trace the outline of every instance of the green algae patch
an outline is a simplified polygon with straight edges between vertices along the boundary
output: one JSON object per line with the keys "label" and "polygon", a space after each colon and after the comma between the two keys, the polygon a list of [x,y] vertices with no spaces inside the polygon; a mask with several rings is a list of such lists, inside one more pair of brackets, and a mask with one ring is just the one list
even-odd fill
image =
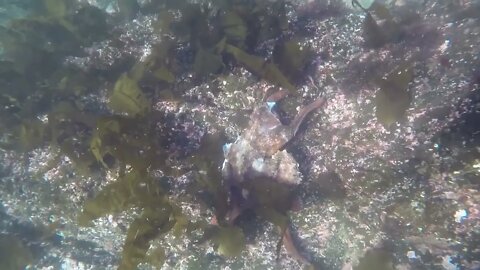
{"label": "green algae patch", "polygon": [[412,68],[408,66],[406,67],[403,65],[393,71],[385,78],[379,80],[378,84],[380,88],[376,93],[375,99],[376,105],[376,114],[377,120],[387,127],[398,121],[404,117],[407,109],[409,108],[413,98],[412,94],[409,90],[409,83],[412,81],[414,76]]}
{"label": "green algae patch", "polygon": [[[172,206],[163,189],[150,177],[143,171],[132,170],[109,185],[93,198],[87,201],[82,212],[78,217],[78,223],[82,226],[90,226],[93,220],[108,214],[112,214],[119,213],[133,207],[141,209],[141,214],[130,225],[127,231],[127,235],[122,252],[122,258],[119,269],[134,269],[139,264],[149,261],[148,251],[150,246],[150,241],[170,231],[177,222],[177,217],[181,217],[181,212],[173,206]],[[181,218],[179,226],[185,225],[185,220]],[[163,263],[163,261],[156,261],[157,265]]]}
{"label": "green algae patch", "polygon": [[[148,262],[147,252],[150,246],[150,241],[157,237],[159,235],[168,232],[175,223],[175,220],[170,218],[171,212],[171,207],[168,205],[161,205],[153,209],[151,208],[145,208],[140,216],[131,223],[128,229],[127,234],[122,253],[122,259],[120,263],[119,270],[124,270],[135,269],[137,265],[144,262]],[[159,263],[164,263],[160,261]]]}
{"label": "green algae patch", "polygon": [[19,143],[21,148],[26,152],[37,148],[43,145],[46,137],[47,129],[46,125],[40,121],[36,119],[32,119],[25,122],[20,125],[18,133],[19,137]]}
{"label": "green algae patch", "polygon": [[273,61],[282,73],[287,77],[290,82],[295,83],[300,83],[304,78],[306,73],[305,71],[307,67],[310,63],[313,55],[313,51],[307,46],[301,46],[298,41],[292,40],[281,42],[276,45],[273,52]]}
{"label": "green algae patch", "polygon": [[9,235],[0,234],[0,269],[12,270],[17,269],[24,269],[29,264],[33,262],[34,258],[32,251],[26,246],[15,236]]}
{"label": "green algae patch", "polygon": [[364,257],[360,259],[359,265],[353,268],[355,270],[394,270],[393,256],[390,252],[378,249],[372,250],[367,251]]}
{"label": "green algae patch", "polygon": [[213,134],[207,134],[203,139],[201,146],[193,155],[188,158],[188,162],[194,166],[194,172],[196,172],[196,182],[192,188],[194,194],[200,191],[204,194],[201,199],[207,206],[213,208],[215,212],[215,215],[219,223],[225,223],[224,219],[228,209],[228,194],[224,186],[221,171],[219,170],[219,166],[224,158],[222,149],[222,145],[227,141],[223,133],[215,133]]}
{"label": "green algae patch", "polygon": [[248,70],[254,74],[266,80],[291,91],[295,91],[295,86],[291,84],[289,80],[283,75],[276,65],[257,56],[249,54],[237,47],[230,45],[225,45],[225,51],[230,54],[234,57],[236,61],[242,65]]}
{"label": "green algae patch", "polygon": [[112,154],[112,149],[107,145],[105,143],[107,136],[114,136],[120,132],[120,126],[119,122],[115,119],[104,119],[106,120],[101,120],[97,123],[97,127],[95,132],[91,140],[90,145],[90,149],[97,160],[99,162],[106,168],[109,166],[104,162],[104,156],[107,154]]}
{"label": "green algae patch", "polygon": [[219,227],[211,240],[217,245],[217,252],[223,256],[229,257],[233,257],[237,256],[241,254],[245,247],[245,237],[242,230],[236,227]]}
{"label": "green algae patch", "polygon": [[284,213],[290,210],[293,197],[293,190],[295,189],[288,185],[283,184],[278,182],[274,179],[262,178],[258,177],[247,181],[246,181],[243,187],[248,190],[251,194],[248,196],[252,196],[258,203],[261,207],[265,207],[269,209],[274,209],[279,212]]}
{"label": "green algae patch", "polygon": [[175,81],[175,76],[167,67],[163,66],[162,66],[157,69],[153,71],[153,74],[156,79],[169,83],[174,83]]}
{"label": "green algae patch", "polygon": [[68,15],[69,11],[73,5],[73,1],[59,0],[43,0],[44,9],[49,16],[56,17],[60,18],[65,16]]}
{"label": "green algae patch", "polygon": [[224,66],[223,61],[221,55],[203,49],[199,49],[196,54],[193,66],[193,69],[198,76],[202,77],[206,77],[207,75],[220,73]]}
{"label": "green algae patch", "polygon": [[244,20],[234,11],[226,12],[224,16],[222,16],[222,20],[221,24],[223,32],[229,43],[233,44],[237,44],[243,46],[248,34],[248,28]]}
{"label": "green algae patch", "polygon": [[82,212],[78,218],[79,225],[84,226],[89,225],[92,220],[99,218],[111,213],[119,213],[137,205],[143,199],[144,192],[141,188],[141,184],[150,181],[137,171],[132,171],[107,186],[92,199],[88,200],[85,204]]}
{"label": "green algae patch", "polygon": [[130,116],[145,115],[150,109],[150,102],[143,93],[140,88],[137,81],[132,79],[127,75],[123,74],[116,82],[108,104],[109,108],[118,113],[124,113]]}
{"label": "green algae patch", "polygon": [[368,9],[363,8],[358,1],[355,0],[351,2],[356,6],[361,8],[366,14],[363,24],[363,35],[366,47],[375,48],[380,48],[389,43],[395,43],[401,41],[403,33],[400,23],[395,20],[388,9],[385,5],[376,1],[373,2]]}
{"label": "green algae patch", "polygon": [[[212,6],[184,1],[151,1],[140,6],[136,0],[118,0],[119,18],[110,15],[93,6],[68,0],[40,0],[38,9],[30,16],[15,20],[0,29],[0,35],[5,59],[0,64],[0,98],[2,121],[0,128],[7,136],[1,147],[17,150],[22,153],[49,146],[56,155],[48,168],[52,168],[66,156],[80,175],[94,178],[108,174],[117,176],[93,196],[86,199],[77,221],[80,226],[93,226],[93,220],[135,209],[139,212],[127,230],[119,269],[134,269],[144,262],[160,268],[166,258],[166,247],[150,248],[151,242],[169,233],[177,237],[189,237],[193,230],[205,231],[210,227],[201,222],[196,223],[179,208],[185,198],[173,198],[171,188],[152,175],[160,171],[167,177],[176,177],[178,163],[191,172],[196,181],[187,188],[187,196],[196,198],[196,203],[214,211],[219,223],[210,238],[218,253],[226,257],[239,256],[246,245],[244,232],[236,226],[227,226],[225,220],[228,204],[228,192],[224,186],[219,168],[223,158],[222,145],[226,140],[222,132],[206,135],[199,149],[184,159],[169,160],[169,148],[172,137],[165,128],[167,122],[165,114],[151,109],[153,102],[167,100],[166,96],[173,96],[180,103],[186,101],[179,99],[188,88],[222,76],[240,66],[262,79],[294,92],[312,54],[293,37],[287,41],[279,41],[273,52],[258,52],[258,48],[273,40],[277,40],[291,30],[287,17],[287,5],[285,1],[270,2],[254,1],[218,1]],[[68,63],[68,59],[84,57],[92,44],[105,41],[116,49],[123,50],[119,31],[115,31],[112,22],[132,20],[139,12],[149,12],[143,5],[161,13],[154,25],[155,32],[160,35],[161,42],[152,45],[152,52],[143,62],[133,62],[129,59],[122,59],[111,68],[100,66],[76,66]],[[260,202],[257,214],[283,229],[287,226],[291,193],[271,184],[251,187]],[[99,91],[110,86],[106,105]],[[196,75],[193,83],[183,81],[192,74]]]}

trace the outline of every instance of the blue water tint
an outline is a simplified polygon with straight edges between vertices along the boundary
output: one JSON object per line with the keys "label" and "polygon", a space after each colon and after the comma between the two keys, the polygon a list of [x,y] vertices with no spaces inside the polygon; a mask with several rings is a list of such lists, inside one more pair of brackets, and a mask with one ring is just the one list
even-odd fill
{"label": "blue water tint", "polygon": [[2,6],[0,6],[0,25],[2,26],[6,26],[8,22],[12,20],[12,19],[21,18],[27,15],[28,11],[22,7],[21,7],[16,3],[14,3],[18,1],[5,1],[8,3],[2,3]]}
{"label": "blue water tint", "polygon": [[222,148],[223,150],[224,155],[227,154],[230,149],[230,148],[232,144],[233,143],[228,143],[224,144]]}
{"label": "blue water tint", "polygon": [[270,110],[274,109],[273,108],[276,104],[277,103],[273,101],[269,101],[268,103],[267,101],[267,105]]}

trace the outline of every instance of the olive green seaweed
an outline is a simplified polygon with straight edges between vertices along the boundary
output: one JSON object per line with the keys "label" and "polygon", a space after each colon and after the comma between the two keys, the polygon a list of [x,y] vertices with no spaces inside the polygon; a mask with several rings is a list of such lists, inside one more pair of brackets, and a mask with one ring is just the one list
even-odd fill
{"label": "olive green seaweed", "polygon": [[226,13],[222,18],[222,26],[223,32],[229,43],[233,44],[237,44],[243,46],[248,34],[248,29],[243,19],[235,12],[231,11]]}
{"label": "olive green seaweed", "polygon": [[207,205],[215,210],[215,215],[219,222],[223,224],[227,208],[228,202],[227,193],[223,184],[222,176],[218,166],[222,161],[223,157],[222,144],[227,140],[222,133],[216,133],[212,134],[207,134],[203,139],[202,144],[198,150],[187,160],[194,165],[194,168],[197,173],[197,181],[192,189],[207,192],[207,196],[204,200]]}
{"label": "olive green seaweed", "polygon": [[413,72],[411,67],[403,65],[394,70],[385,78],[379,80],[378,84],[380,88],[376,93],[375,99],[376,105],[376,116],[379,122],[380,122],[387,127],[398,121],[405,116],[406,110],[409,108],[412,101],[412,94],[409,90],[409,84],[413,79]]}
{"label": "olive green seaweed", "polygon": [[8,235],[0,234],[0,269],[4,269],[8,270],[12,269],[23,269],[34,261],[34,256],[31,250],[21,241],[16,237],[12,235]]}
{"label": "olive green seaweed", "polygon": [[[170,99],[182,103],[185,90],[241,67],[262,79],[294,92],[313,55],[292,33],[288,18],[286,1],[252,1],[218,0],[209,5],[183,0],[138,1],[134,0],[117,0],[119,14],[111,15],[83,1],[63,0],[38,0],[29,16],[13,20],[0,28],[0,36],[3,58],[0,64],[0,111],[2,115],[0,130],[4,135],[0,147],[24,153],[41,148],[50,150],[55,155],[46,166],[47,170],[66,160],[74,165],[76,181],[82,181],[84,177],[95,179],[106,179],[105,175],[115,176],[106,183],[99,183],[103,188],[85,200],[82,211],[76,216],[79,226],[93,226],[96,219],[132,210],[137,214],[127,229],[119,269],[136,269],[140,263],[149,263],[160,269],[170,251],[158,244],[166,234],[191,238],[194,231],[198,231],[215,246],[219,254],[228,257],[241,255],[245,245],[245,231],[225,221],[229,197],[219,168],[223,159],[222,146],[227,140],[221,131],[205,135],[199,149],[190,149],[186,157],[176,158],[169,149],[172,139],[171,124],[178,124],[163,112],[154,109],[153,103]],[[119,22],[130,23],[138,14],[156,14],[152,27],[160,41],[151,45],[151,53],[141,61],[130,61],[123,56],[110,66],[96,65],[96,59],[79,66],[69,63],[73,59],[90,59],[87,53],[100,44],[121,52],[126,52]],[[292,198],[292,192],[267,181],[259,181],[248,186],[259,203],[254,212],[284,230],[288,222],[288,211]],[[203,212],[214,212],[219,225],[211,225],[205,220],[196,220],[181,211],[180,204],[187,202],[197,204]],[[175,192],[164,178],[171,180],[188,172],[196,180],[186,188],[187,195],[172,196]],[[274,51],[260,54],[258,48],[267,44],[276,44]],[[108,89],[105,101],[102,89]],[[150,247],[155,239],[156,248]]]}
{"label": "olive green seaweed", "polygon": [[[384,46],[385,44],[398,42],[401,40],[402,32],[401,25],[394,18],[386,6],[378,1],[374,1],[371,6],[367,9],[363,8],[358,1],[354,0],[351,2],[356,6],[361,8],[366,14],[363,24],[363,34],[365,41],[365,46],[373,48],[379,48]],[[379,22],[383,22],[380,24]]]}
{"label": "olive green seaweed", "polygon": [[174,83],[175,81],[175,76],[169,69],[164,66],[161,66],[161,67],[153,71],[154,77],[161,81],[163,81],[169,83]]}
{"label": "olive green seaweed", "polygon": [[240,228],[234,227],[220,227],[216,233],[213,237],[212,242],[218,245],[217,252],[223,256],[232,257],[240,255],[245,247],[245,238],[243,232]]}
{"label": "olive green seaweed", "polygon": [[150,246],[149,242],[161,234],[167,233],[172,228],[176,220],[171,218],[171,207],[167,204],[161,204],[157,207],[153,208],[145,208],[140,216],[131,223],[128,230],[122,253],[122,259],[120,263],[119,269],[123,269],[127,270],[136,268],[139,263],[146,262],[148,258],[147,256],[147,252]]}
{"label": "olive green seaweed", "polygon": [[47,126],[39,120],[33,119],[31,120],[27,120],[19,126],[19,140],[21,148],[25,151],[29,151],[37,148],[41,146],[44,142],[47,130]]}
{"label": "olive green seaweed", "polygon": [[110,97],[108,105],[114,111],[118,113],[125,113],[130,116],[145,115],[149,111],[151,106],[150,102],[140,89],[138,82],[131,78],[125,74],[119,78],[115,84],[113,91]]}
{"label": "olive green seaweed", "polygon": [[301,46],[299,42],[295,40],[286,40],[278,43],[275,47],[273,53],[273,61],[275,64],[288,80],[290,82],[295,83],[299,83],[305,78],[306,70],[314,54],[312,50],[307,46]]}
{"label": "olive green seaweed", "polygon": [[251,55],[240,49],[232,45],[225,45],[225,51],[230,54],[242,65],[248,70],[254,74],[266,80],[276,84],[293,92],[296,88],[288,80],[277,67],[276,65],[257,56]]}
{"label": "olive green seaweed", "polygon": [[75,1],[57,0],[42,0],[46,12],[49,16],[54,17],[60,18],[68,15],[69,11],[69,10],[72,6],[74,2]]}
{"label": "olive green seaweed", "polygon": [[393,255],[385,250],[377,249],[375,250],[371,250],[367,251],[364,257],[360,259],[359,265],[353,268],[355,270],[391,270],[395,269],[393,261]]}
{"label": "olive green seaweed", "polygon": [[224,66],[221,55],[202,49],[199,49],[196,54],[193,66],[193,69],[198,76],[203,77],[207,76],[207,75],[219,73],[223,68]]}

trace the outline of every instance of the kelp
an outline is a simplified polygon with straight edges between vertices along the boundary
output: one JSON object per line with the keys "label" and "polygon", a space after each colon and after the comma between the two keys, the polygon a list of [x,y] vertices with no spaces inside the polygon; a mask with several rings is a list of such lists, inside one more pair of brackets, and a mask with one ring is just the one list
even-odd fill
{"label": "kelp", "polygon": [[305,78],[306,70],[311,61],[313,55],[313,51],[308,47],[302,47],[298,41],[292,40],[288,40],[286,41],[278,42],[274,49],[273,54],[273,61],[282,73],[287,77],[290,82],[295,83],[299,83]]}
{"label": "kelp", "polygon": [[[140,217],[134,220],[129,227],[122,253],[122,259],[119,266],[120,270],[124,269],[127,270],[136,268],[139,263],[146,262],[148,261],[147,252],[150,246],[149,242],[159,235],[167,232],[172,228],[175,223],[175,219],[171,219],[171,208],[166,204],[164,207],[155,207],[154,209],[148,208],[144,209]],[[160,260],[158,263],[163,264]]]}
{"label": "kelp", "polygon": [[[9,27],[0,27],[0,40],[3,51],[3,59],[12,63],[12,68],[22,76],[28,75],[33,80],[38,80],[49,76],[47,75],[52,72],[58,64],[60,59],[59,53],[69,51],[65,49],[59,50],[58,54],[52,52],[57,44],[50,41],[47,34],[42,34],[43,31],[50,31],[52,27],[59,29],[61,32],[58,36],[62,37],[64,33],[68,33],[64,29],[50,25],[46,25],[33,20],[19,19],[19,20],[11,22]],[[63,39],[60,44],[68,44]],[[38,68],[42,64],[42,69]]]}
{"label": "kelp", "polygon": [[0,95],[0,111],[2,115],[2,120],[0,123],[1,128],[6,128],[14,125],[18,123],[22,117],[21,113],[24,108],[24,103],[30,95],[30,90],[32,86],[32,82],[26,79],[23,74],[15,69],[13,62],[9,61],[0,61],[0,87],[3,91]]}
{"label": "kelp", "polygon": [[107,25],[106,16],[105,12],[93,6],[88,5],[81,7],[72,14],[67,17],[67,24],[71,25],[70,29],[67,27],[75,36],[78,42],[84,47],[89,46],[95,42],[103,40],[109,37],[109,26]]}
{"label": "kelp", "polygon": [[383,250],[379,248],[377,249],[368,250],[363,258],[360,259],[358,266],[357,266],[352,269],[359,270],[391,270],[395,269],[393,259],[393,255],[387,250]]}
{"label": "kelp", "polygon": [[102,164],[107,169],[113,167],[106,163],[106,159],[119,164],[125,164],[141,170],[146,168],[155,169],[161,169],[165,172],[172,172],[165,164],[166,150],[163,146],[167,138],[162,134],[162,130],[154,127],[158,119],[122,117],[118,116],[98,118],[95,131],[92,135],[90,142],[90,150],[93,154],[98,162]]}
{"label": "kelp", "polygon": [[[122,259],[119,269],[134,269],[139,263],[145,262],[147,252],[149,248],[149,242],[161,234],[167,233],[176,223],[176,216],[181,217],[171,204],[166,196],[165,192],[159,184],[144,171],[133,169],[125,175],[105,188],[91,200],[87,201],[81,214],[78,219],[80,225],[84,226],[89,225],[92,220],[113,213],[119,213],[133,207],[137,207],[142,209],[142,213],[132,223],[128,229],[126,238],[122,253]],[[185,224],[184,219],[179,219],[182,224]]]}
{"label": "kelp", "polygon": [[[219,27],[211,27],[210,16],[209,17],[210,10],[206,5],[189,3],[184,3],[181,8],[182,17],[180,21],[175,21],[170,24],[172,32],[175,34],[179,41],[188,41],[189,45],[194,49],[202,47],[212,47],[220,38],[218,35]],[[178,1],[182,3],[186,1]]]}
{"label": "kelp", "polygon": [[245,246],[245,237],[242,230],[236,227],[226,226],[228,227],[218,227],[212,237],[212,241],[217,247],[217,252],[223,256],[230,257],[238,256],[244,250]]}
{"label": "kelp", "polygon": [[83,80],[69,83],[67,77],[62,83],[58,75],[68,76],[72,78],[78,75],[73,73],[66,75],[68,69],[62,66],[64,59],[67,55],[81,55],[81,48],[106,37],[106,14],[96,8],[88,6],[77,7],[72,1],[53,0],[46,1],[38,1],[38,9],[31,16],[13,20],[4,27],[0,27],[0,41],[2,46],[3,66],[0,81],[3,93],[0,99],[5,106],[6,117],[4,119],[11,130],[16,130],[13,126],[20,119],[32,119],[43,113],[47,112],[57,102],[69,96],[68,91],[72,89],[76,94],[85,93],[84,89],[96,89],[92,83],[98,80],[90,78],[93,75],[78,71],[78,74],[86,75]]}
{"label": "kelp", "polygon": [[135,64],[126,75],[126,77],[136,82],[137,85],[142,85],[141,89],[142,96],[148,97],[155,96],[159,96],[168,97],[168,99],[178,99],[177,95],[171,91],[177,77],[177,73],[179,72],[179,64],[175,57],[175,49],[173,41],[166,38],[166,40],[153,46],[151,54],[143,61]]}
{"label": "kelp", "polygon": [[[151,53],[143,61],[115,70],[109,70],[99,73],[95,70],[84,70],[65,63],[65,57],[85,55],[84,48],[106,39],[119,40],[106,13],[92,6],[71,0],[42,0],[36,2],[34,11],[30,16],[12,21],[0,30],[4,59],[0,64],[0,105],[3,119],[0,128],[6,135],[1,147],[25,152],[47,146],[55,153],[54,162],[66,156],[80,175],[90,177],[110,173],[118,177],[86,201],[77,221],[82,226],[92,226],[94,220],[111,214],[115,215],[134,208],[140,213],[128,227],[120,264],[120,269],[135,269],[139,263],[155,263],[159,268],[166,258],[164,247],[149,249],[151,241],[168,233],[184,238],[196,229],[211,233],[208,238],[216,247],[218,253],[227,256],[239,256],[245,245],[244,233],[239,227],[226,224],[227,195],[219,168],[223,158],[222,145],[226,141],[222,132],[205,136],[199,149],[178,161],[169,159],[168,147],[173,135],[166,130],[166,116],[152,109],[154,102],[172,97],[181,102],[182,89],[178,89],[178,81],[195,75],[195,83],[201,83],[215,75],[228,72],[237,67],[243,67],[262,79],[293,92],[312,56],[309,48],[303,48],[294,36],[288,39],[279,38],[289,31],[286,1],[217,1],[214,6],[179,0],[152,1],[140,7],[136,0],[118,0],[119,18],[129,21],[139,13],[161,12],[153,28],[161,37],[161,42],[152,45]],[[213,209],[220,225],[212,227],[200,222],[195,224],[178,206],[184,198],[173,198],[170,188],[153,176],[152,172],[159,170],[166,176],[175,176],[178,172],[170,162],[187,163],[195,178],[194,184],[187,187],[188,194],[197,202]],[[259,201],[256,213],[284,230],[288,220],[287,212],[292,198],[291,192],[271,184],[248,186]],[[106,105],[94,100],[85,101],[89,95],[99,97],[99,89],[108,89]],[[274,52],[259,52],[258,48],[276,40]]]}
{"label": "kelp", "polygon": [[[195,52],[193,64],[193,69],[199,77],[206,77],[211,74],[216,74],[232,64],[224,57],[225,53],[234,58],[236,62],[263,79],[293,91],[293,85],[271,60],[265,60],[249,53],[260,43],[278,36],[288,29],[285,2],[283,1],[269,5],[260,2],[253,4],[241,4],[234,2],[226,1],[225,6],[230,8],[214,16],[210,16],[210,9],[200,4],[178,4],[182,11],[182,20],[174,20],[169,12],[163,12],[156,25],[161,31],[175,34],[178,40],[189,40],[189,45]],[[281,51],[277,55],[276,59],[293,78],[298,78],[309,59],[308,50],[300,52],[291,46],[286,50]],[[290,64],[295,66],[286,67]]]}
{"label": "kelp", "polygon": [[79,173],[86,176],[91,175],[96,163],[94,157],[88,149],[88,145],[91,131],[94,126],[95,116],[81,111],[75,105],[70,102],[60,102],[57,106],[56,105],[48,115],[48,124],[50,135],[50,140],[48,141],[53,149],[60,149],[61,154],[68,157]]}
{"label": "kelp", "polygon": [[60,18],[68,15],[71,11],[73,6],[74,6],[75,2],[71,0],[41,0],[42,4],[41,8],[43,12],[49,16],[54,17]]}
{"label": "kelp", "polygon": [[276,1],[272,2],[258,1],[251,1],[246,3],[235,1],[231,1],[231,9],[240,17],[248,29],[244,44],[231,44],[241,48],[249,52],[251,52],[257,47],[265,42],[279,37],[289,30],[289,24],[287,16],[287,5],[286,1]]}
{"label": "kelp", "polygon": [[108,169],[109,167],[104,160],[105,155],[108,154],[112,155],[113,151],[115,151],[114,144],[108,142],[120,133],[120,126],[119,122],[115,119],[100,119],[97,124],[97,127],[93,136],[90,143],[90,150],[97,160],[99,162],[106,168]]}
{"label": "kelp", "polygon": [[157,69],[153,71],[153,76],[160,81],[163,81],[171,84],[175,82],[175,76],[169,69],[164,66],[162,66]]}
{"label": "kelp", "polygon": [[27,152],[28,151],[38,148],[43,144],[46,138],[47,134],[47,127],[44,123],[37,119],[30,119],[32,120],[27,120],[22,123],[19,127],[18,133],[19,137],[20,148]]}
{"label": "kelp", "polygon": [[32,251],[28,246],[15,236],[11,235],[0,234],[0,269],[23,269],[33,262],[34,258]]}
{"label": "kelp", "polygon": [[193,168],[197,173],[195,185],[192,188],[192,193],[196,195],[209,207],[213,208],[215,211],[215,215],[219,223],[225,223],[224,220],[227,210],[228,200],[226,191],[223,182],[222,175],[219,169],[219,165],[222,161],[224,157],[223,155],[222,146],[226,141],[224,134],[220,133],[216,133],[212,134],[207,134],[203,139],[201,146],[193,155],[188,158],[189,163],[193,164],[194,168]]}
{"label": "kelp", "polygon": [[[145,175],[145,172],[141,172],[136,170],[133,170],[122,177],[121,177],[111,184],[106,187],[92,199],[87,201],[85,204],[81,214],[78,218],[79,225],[84,226],[88,225],[93,220],[111,213],[115,214],[128,209],[133,206],[137,206],[143,202],[144,195],[148,196],[152,195],[146,190],[148,185],[152,185],[152,180]],[[142,183],[145,184],[143,188]]]}
{"label": "kelp", "polygon": [[365,42],[365,46],[372,48],[379,48],[388,43],[395,43],[401,40],[403,33],[400,23],[398,23],[390,13],[387,7],[375,0],[368,9],[363,8],[357,0],[353,0],[352,3],[356,6],[361,8],[366,14],[363,24],[363,35]]}
{"label": "kelp", "polygon": [[137,81],[124,74],[117,81],[110,96],[108,105],[114,112],[119,113],[124,113],[129,116],[133,116],[144,115],[149,111],[151,106],[150,102],[143,93],[140,88]]}
{"label": "kelp", "polygon": [[248,34],[248,29],[246,24],[242,17],[235,12],[231,11],[224,14],[221,19],[221,23],[222,31],[226,38],[229,43],[239,46],[243,46]]}
{"label": "kelp", "polygon": [[264,79],[280,86],[293,92],[295,88],[282,73],[277,67],[276,65],[257,56],[251,55],[240,49],[234,46],[226,44],[225,51],[230,54],[242,65],[248,70],[260,77]]}
{"label": "kelp", "polygon": [[[92,6],[75,6],[72,1],[60,0],[45,0],[43,8],[45,9],[45,13],[39,13],[34,16],[14,20],[10,22],[9,29],[16,35],[9,39],[13,44],[8,43],[5,49],[8,56],[17,50],[26,48],[15,48],[20,44],[32,49],[49,52],[53,54],[74,55],[79,53],[79,49],[83,46],[88,46],[94,42],[101,40],[107,37],[107,31],[106,14],[99,9]],[[19,58],[18,54],[15,59]]]}
{"label": "kelp", "polygon": [[196,54],[193,66],[193,69],[197,75],[197,76],[204,77],[211,74],[217,74],[222,70],[224,66],[223,61],[221,55],[202,49],[199,49]]}
{"label": "kelp", "polygon": [[31,19],[47,23],[55,24],[63,27],[76,37],[76,43],[87,45],[94,41],[97,41],[106,37],[107,30],[106,15],[102,10],[90,5],[81,5],[73,0],[40,0],[41,4],[37,11]]}
{"label": "kelp", "polygon": [[277,245],[277,258],[279,255],[284,239],[285,234],[289,228],[289,220],[288,211],[291,210],[294,198],[294,189],[290,186],[279,183],[273,179],[261,178],[257,177],[246,182],[243,186],[244,189],[248,190],[250,198],[256,202],[254,210],[257,215],[267,221],[276,226],[279,231],[280,236]]}
{"label": "kelp", "polygon": [[18,125],[11,128],[12,140],[9,141],[10,147],[26,152],[49,144],[54,147],[65,147],[66,152],[70,153],[72,159],[75,160],[81,156],[81,152],[85,153],[85,148],[81,144],[82,140],[84,143],[88,137],[88,130],[93,126],[91,115],[80,112],[75,106],[68,102],[61,102],[53,107],[46,120],[42,121],[37,118],[26,118]]}
{"label": "kelp", "polygon": [[[165,234],[177,225],[177,230],[181,230],[187,223],[182,215],[180,210],[171,204],[165,192],[158,182],[149,176],[145,168],[144,170],[132,169],[126,174],[106,187],[92,199],[86,202],[82,212],[78,218],[79,225],[88,226],[92,220],[96,219],[105,215],[119,213],[134,207],[142,209],[142,213],[131,223],[127,231],[127,235],[122,252],[122,259],[120,263],[119,269],[134,269],[139,263],[146,262],[148,258],[147,254],[150,245],[149,242],[162,234]],[[156,261],[160,264],[164,262]]]}
{"label": "kelp", "polygon": [[404,116],[406,111],[410,106],[413,96],[409,89],[409,84],[413,79],[413,69],[407,64],[400,66],[394,70],[387,76],[377,81],[377,83],[380,88],[376,93],[375,99],[376,105],[376,114],[377,120],[387,127],[398,121]]}
{"label": "kelp", "polygon": [[79,68],[73,67],[67,67],[60,70],[56,70],[50,77],[48,83],[48,90],[54,95],[65,99],[69,99],[73,96],[74,97],[81,97],[90,94],[95,91],[97,87],[101,84],[101,80],[96,76]]}
{"label": "kelp", "polygon": [[259,178],[257,177],[246,182],[243,186],[249,193],[253,200],[257,202],[262,208],[273,209],[281,213],[285,213],[290,210],[293,197],[292,187],[278,182],[273,179],[263,178]]}

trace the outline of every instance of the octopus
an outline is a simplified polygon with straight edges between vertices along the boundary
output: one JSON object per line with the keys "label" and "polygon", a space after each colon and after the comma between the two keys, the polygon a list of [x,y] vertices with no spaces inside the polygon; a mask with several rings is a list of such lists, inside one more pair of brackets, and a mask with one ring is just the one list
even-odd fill
{"label": "octopus", "polygon": [[[292,191],[302,182],[302,175],[299,170],[299,165],[292,155],[285,150],[285,146],[295,135],[308,114],[324,105],[326,100],[322,97],[307,105],[301,109],[293,120],[287,125],[282,124],[278,116],[273,109],[279,101],[287,95],[287,91],[278,91],[266,99],[261,105],[254,109],[251,115],[247,129],[233,143],[225,144],[223,148],[225,159],[222,168],[222,172],[225,186],[228,190],[229,196],[228,211],[225,218],[229,224],[233,224],[238,217],[247,209],[256,209],[267,206],[283,213],[293,208],[296,200],[292,200]],[[293,241],[289,226],[280,231],[283,235],[282,242],[289,254],[298,260],[310,264],[309,260],[299,252]],[[257,192],[263,188],[266,192]]]}

